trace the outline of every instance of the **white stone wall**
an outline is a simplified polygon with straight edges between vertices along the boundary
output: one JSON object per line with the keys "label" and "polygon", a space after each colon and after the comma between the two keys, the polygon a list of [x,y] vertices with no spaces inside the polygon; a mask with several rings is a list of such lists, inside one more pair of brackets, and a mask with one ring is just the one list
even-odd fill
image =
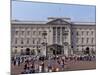
{"label": "white stone wall", "polygon": [[[33,24],[35,23],[29,24],[31,23],[27,24],[21,23],[20,22],[14,23],[12,21],[11,32],[11,47],[13,54],[14,52],[15,54],[16,50],[19,55],[22,49],[25,53],[25,49],[28,48],[30,48],[30,50],[34,50],[37,51],[37,42],[38,40],[38,44],[39,48],[38,48],[40,51],[41,53],[42,47],[41,43],[44,41],[43,34],[42,36],[43,31],[46,31],[47,33],[46,39],[47,45],[52,45],[53,43],[53,27],[60,27],[60,43],[57,44],[63,45],[63,44],[62,40],[66,40],[64,41],[68,42],[69,48],[68,46],[69,50],[72,50],[71,46],[73,46],[73,50],[76,51],[81,51],[85,49],[87,48],[85,47],[89,47],[91,51],[92,49],[95,50],[96,44],[96,36],[95,36],[96,34],[95,25],[73,25],[75,24],[71,25],[73,24],[69,25],[71,24],[67,25],[59,25],[43,24]],[[65,27],[65,31],[68,31],[68,35],[67,35],[66,39],[63,38],[62,31],[62,27]],[[21,40],[23,40],[23,44],[21,44]],[[57,42],[57,36],[56,38],[56,44]],[[17,44],[15,43],[16,41],[17,38]],[[87,37],[88,39],[88,44],[87,41]],[[29,43],[27,43],[28,41],[29,38]],[[82,43],[82,39],[83,37],[83,41]],[[91,42],[92,40],[93,38],[93,42]],[[78,36],[77,34],[78,31]],[[88,31],[88,36],[87,34]],[[33,42],[34,39],[34,44]]]}
{"label": "white stone wall", "polygon": [[91,25],[87,26],[89,25],[83,25],[85,26],[81,25],[83,26],[79,25],[81,26],[76,26],[72,27],[72,29],[73,33],[72,38],[74,44],[73,47],[74,45],[74,50],[79,51],[86,50],[86,49],[88,46],[90,51],[91,50],[93,49],[95,52],[96,48],[96,31],[95,26]]}

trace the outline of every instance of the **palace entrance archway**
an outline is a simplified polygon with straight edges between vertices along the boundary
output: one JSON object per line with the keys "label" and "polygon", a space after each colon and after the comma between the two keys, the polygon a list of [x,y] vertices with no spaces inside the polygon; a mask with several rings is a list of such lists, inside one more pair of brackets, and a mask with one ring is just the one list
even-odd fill
{"label": "palace entrance archway", "polygon": [[49,46],[48,47],[48,54],[55,55],[62,55],[64,53],[63,46],[62,45],[54,44]]}
{"label": "palace entrance archway", "polygon": [[26,55],[30,55],[30,48],[26,48]]}

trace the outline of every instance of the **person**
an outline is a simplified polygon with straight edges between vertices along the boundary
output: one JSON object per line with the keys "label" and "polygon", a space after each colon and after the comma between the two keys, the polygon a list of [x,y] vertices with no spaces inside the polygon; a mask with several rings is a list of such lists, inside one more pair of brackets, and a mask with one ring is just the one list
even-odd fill
{"label": "person", "polygon": [[42,65],[40,63],[39,68],[39,72],[42,72]]}
{"label": "person", "polygon": [[48,66],[46,66],[44,70],[44,72],[48,72]]}
{"label": "person", "polygon": [[62,58],[62,66],[64,69],[65,62],[64,58],[63,60]]}
{"label": "person", "polygon": [[26,68],[23,69],[25,70],[20,73],[22,74],[26,74]]}
{"label": "person", "polygon": [[60,64],[62,68],[63,71],[64,67],[64,60],[62,60],[61,59]]}
{"label": "person", "polygon": [[20,60],[18,60],[18,66],[20,66]]}
{"label": "person", "polygon": [[16,60],[14,58],[14,67],[16,64]]}
{"label": "person", "polygon": [[24,61],[24,57],[21,58],[22,64]]}
{"label": "person", "polygon": [[52,68],[51,63],[49,60],[48,67],[48,71],[51,72],[52,72]]}
{"label": "person", "polygon": [[52,66],[49,66],[48,69],[49,72],[52,72]]}
{"label": "person", "polygon": [[60,62],[57,58],[57,63],[60,64]]}
{"label": "person", "polygon": [[38,72],[39,66],[37,63],[34,65],[34,68],[35,72]]}
{"label": "person", "polygon": [[29,74],[30,72],[30,68],[28,66],[26,69],[26,74]]}
{"label": "person", "polygon": [[18,59],[14,60],[16,61],[16,65],[18,66]]}
{"label": "person", "polygon": [[58,72],[59,70],[59,68],[55,68],[57,69],[54,71]]}
{"label": "person", "polygon": [[31,64],[30,67],[30,73],[35,73],[34,64]]}
{"label": "person", "polygon": [[44,72],[44,62],[41,63],[42,68],[42,72]]}

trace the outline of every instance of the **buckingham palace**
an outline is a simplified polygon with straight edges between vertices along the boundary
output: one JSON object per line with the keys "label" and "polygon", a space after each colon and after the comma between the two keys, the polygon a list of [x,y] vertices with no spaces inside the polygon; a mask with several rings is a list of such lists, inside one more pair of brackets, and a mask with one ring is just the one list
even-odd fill
{"label": "buckingham palace", "polygon": [[41,56],[54,55],[65,55],[67,56],[75,54],[78,55],[83,55],[84,53],[84,51],[88,50],[89,52],[89,54],[95,54],[96,48],[96,23],[94,22],[73,22],[72,23],[71,18],[63,18],[49,17],[48,16],[47,21],[31,21],[13,20],[11,22],[11,54],[14,55],[37,55]]}

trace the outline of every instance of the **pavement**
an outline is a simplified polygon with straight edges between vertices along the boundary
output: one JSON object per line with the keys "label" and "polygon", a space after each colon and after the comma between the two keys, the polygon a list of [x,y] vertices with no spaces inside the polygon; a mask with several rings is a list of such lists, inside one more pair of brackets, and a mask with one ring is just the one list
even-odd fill
{"label": "pavement", "polygon": [[[66,62],[64,67],[63,70],[62,70],[61,66],[55,61],[53,60],[51,61],[50,61],[52,66],[54,67],[52,68],[59,68],[59,71],[71,71],[80,70],[85,70],[96,69],[96,61],[68,61]],[[16,75],[21,74],[22,71],[23,73],[24,64],[24,63],[19,66],[13,66],[11,63],[11,75]],[[48,61],[45,61],[45,66],[47,66]],[[35,64],[38,64],[40,62],[35,62]]]}

